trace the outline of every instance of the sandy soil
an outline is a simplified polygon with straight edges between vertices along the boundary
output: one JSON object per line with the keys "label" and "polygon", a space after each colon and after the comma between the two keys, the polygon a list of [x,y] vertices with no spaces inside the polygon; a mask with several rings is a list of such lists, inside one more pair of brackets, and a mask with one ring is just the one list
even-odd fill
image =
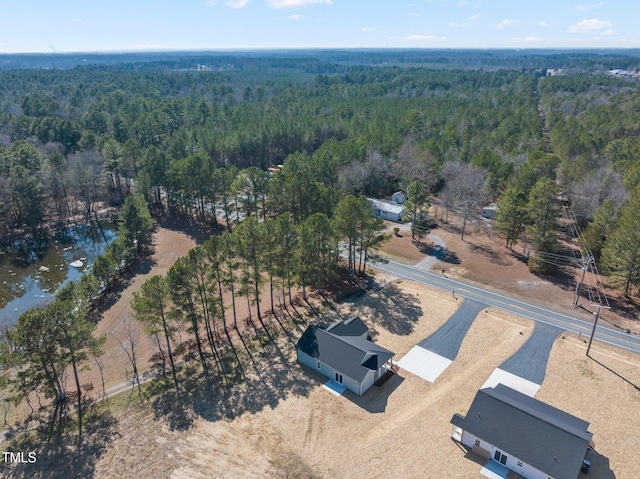
{"label": "sandy soil", "polygon": [[[189,428],[175,429],[167,418],[155,418],[152,409],[131,408],[118,422],[114,441],[95,466],[95,477],[141,477],[184,479],[210,477],[401,478],[426,477],[453,478],[480,477],[481,462],[450,439],[452,414],[466,412],[476,392],[493,370],[519,348],[534,330],[532,321],[491,308],[480,313],[464,340],[458,357],[433,385],[402,370],[381,387],[373,387],[361,398],[349,392],[337,397],[320,386],[327,379],[313,371],[296,363],[293,343],[304,327],[300,324],[286,323],[289,334],[281,336],[246,389],[243,396],[232,395],[225,401],[238,412],[220,419],[210,397],[206,413],[196,414]],[[536,397],[590,422],[598,453],[592,456],[593,472],[589,477],[633,479],[640,467],[640,457],[633,453],[640,445],[634,433],[640,426],[637,410],[639,401],[640,357],[595,343],[591,351],[600,364],[585,357],[586,344],[576,336],[566,335],[557,340],[552,351],[546,378]],[[397,282],[379,276],[383,289],[338,307],[343,315],[360,314],[375,332],[376,342],[395,351],[398,359],[417,342],[432,333],[457,309],[457,303],[447,294],[410,282]],[[275,387],[266,395],[262,389],[252,397],[248,391],[263,388],[267,384]],[[322,319],[330,321],[337,317],[333,312]]]}
{"label": "sandy soil", "polygon": [[[263,478],[420,477],[457,478],[478,477],[482,462],[450,439],[452,414],[465,414],[476,392],[492,372],[524,343],[533,330],[533,322],[492,308],[481,312],[467,334],[457,358],[433,385],[402,370],[381,387],[372,387],[362,398],[348,392],[338,398],[321,387],[326,378],[296,362],[294,345],[306,326],[293,308],[279,316],[282,327],[272,320],[268,327],[276,339],[270,343],[253,340],[255,365],[241,354],[248,379],[228,389],[217,386],[202,393],[190,391],[181,401],[183,409],[170,398],[165,404],[162,397],[118,409],[96,436],[101,439],[82,460],[81,472],[70,477],[182,479],[211,477],[230,478]],[[577,336],[565,334],[554,343],[545,380],[536,397],[590,422],[598,452],[592,456],[592,477],[611,479],[633,479],[640,469],[639,440],[634,434],[640,427],[637,411],[640,401],[640,356],[595,343],[591,352],[596,361],[585,357],[586,344]],[[395,352],[397,360],[446,321],[460,305],[450,294],[409,281],[400,281],[378,273],[375,280],[382,288],[337,306],[342,316],[359,315],[369,324],[377,343]],[[471,230],[466,242],[456,241],[460,234],[440,228],[434,233],[446,238],[451,256],[443,265],[450,274],[483,283],[477,272],[492,268],[493,288],[503,287],[539,300],[544,291],[552,301],[566,300],[567,292],[551,284],[525,288],[517,281],[537,281],[516,259],[490,253],[500,242]],[[155,253],[110,306],[98,326],[98,333],[109,335],[103,360],[109,383],[122,381],[129,361],[115,339],[126,335],[123,320],[129,313],[131,295],[150,274],[164,274],[177,258],[195,245],[195,239],[175,230],[160,228],[154,238]],[[51,477],[51,471],[65,472],[64,456],[40,459],[37,471],[24,469],[14,477]],[[145,334],[141,334],[140,358],[148,357],[155,349]],[[316,321],[334,321],[339,316],[327,308]],[[95,369],[81,373],[97,387],[99,380]],[[311,314],[309,309],[297,307],[301,314]]]}
{"label": "sandy soil", "polygon": [[[136,351],[138,366],[143,370],[148,368],[148,359],[155,353],[156,348],[151,339],[142,329],[141,324],[131,318],[132,311],[130,305],[133,295],[149,277],[156,275],[165,275],[169,269],[179,257],[186,255],[196,244],[195,240],[184,232],[158,227],[153,236],[153,254],[137,267],[131,276],[130,281],[116,291],[109,300],[95,331],[95,335],[106,335],[106,342],[104,346],[105,354],[99,358],[104,365],[105,384],[107,388],[128,379],[132,370],[131,363],[119,342],[127,343],[129,326],[138,336],[139,341],[136,347]],[[83,371],[82,384],[91,383],[96,394],[101,387],[98,365],[89,363],[92,370]]]}
{"label": "sandy soil", "polygon": [[[483,221],[477,225],[467,225],[464,241],[460,239],[461,219],[451,211],[448,216],[448,223],[437,221],[438,227],[430,232],[446,241],[447,255],[431,269],[439,272],[444,269],[448,277],[462,279],[496,292],[504,292],[528,302],[589,321],[593,318],[588,312],[572,307],[576,282],[580,273],[578,268],[566,269],[552,277],[540,277],[530,273],[524,258],[521,245],[516,245],[512,251],[505,247],[503,239],[492,230],[489,222]],[[427,239],[422,240],[422,245],[412,240],[410,231],[401,231],[399,237],[391,233],[391,240],[384,244],[381,250],[382,255],[407,264],[415,264],[432,251],[433,243]],[[639,319],[640,305],[635,300],[623,298],[618,290],[606,289],[612,309],[603,311],[600,318],[604,321],[640,334],[640,323]],[[591,308],[589,299],[583,294],[580,300],[587,309]],[[432,206],[431,214],[436,216],[437,208]],[[398,226],[389,222],[388,227]]]}

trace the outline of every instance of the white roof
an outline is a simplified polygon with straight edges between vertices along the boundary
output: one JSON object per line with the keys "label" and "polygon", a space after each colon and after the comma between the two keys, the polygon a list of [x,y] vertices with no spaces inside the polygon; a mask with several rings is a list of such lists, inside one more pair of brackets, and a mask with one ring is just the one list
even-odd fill
{"label": "white roof", "polygon": [[404,213],[404,207],[394,202],[379,199],[367,198],[369,202],[371,202],[374,208],[391,213],[398,214],[400,215]]}

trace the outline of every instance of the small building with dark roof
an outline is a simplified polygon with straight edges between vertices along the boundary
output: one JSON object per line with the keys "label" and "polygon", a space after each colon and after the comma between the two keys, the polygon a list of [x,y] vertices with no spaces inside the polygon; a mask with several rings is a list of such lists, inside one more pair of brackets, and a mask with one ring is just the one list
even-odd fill
{"label": "small building with dark roof", "polygon": [[577,479],[593,435],[587,431],[589,423],[502,384],[491,388],[485,388],[478,391],[466,415],[455,414],[451,421],[453,425],[452,438],[460,442],[481,456],[496,461],[528,479]]}
{"label": "small building with dark roof", "polygon": [[355,393],[361,395],[389,370],[394,353],[374,343],[367,338],[368,329],[365,323],[358,317],[353,317],[327,326],[311,325],[307,328],[296,345],[298,362],[303,364],[319,372],[344,386]]}

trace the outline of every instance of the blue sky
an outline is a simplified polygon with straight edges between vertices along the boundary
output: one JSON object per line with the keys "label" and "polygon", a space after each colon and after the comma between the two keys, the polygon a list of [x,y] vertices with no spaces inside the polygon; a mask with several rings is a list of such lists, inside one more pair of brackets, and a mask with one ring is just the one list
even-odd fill
{"label": "blue sky", "polygon": [[220,50],[278,48],[524,48],[640,48],[640,0],[585,0],[581,2],[557,0],[412,0],[61,0],[1,0],[0,49],[1,53],[194,49]]}

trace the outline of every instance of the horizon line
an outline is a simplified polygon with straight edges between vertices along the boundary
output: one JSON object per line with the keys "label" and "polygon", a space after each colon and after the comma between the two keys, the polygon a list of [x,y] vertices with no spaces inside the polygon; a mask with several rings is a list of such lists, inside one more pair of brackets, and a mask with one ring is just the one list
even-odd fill
{"label": "horizon line", "polygon": [[185,48],[131,49],[109,50],[86,50],[58,51],[0,52],[0,55],[61,55],[84,54],[88,55],[99,54],[125,54],[148,53],[185,53],[189,52],[200,53],[268,52],[322,51],[343,51],[347,50],[356,51],[360,50],[377,51],[553,51],[557,50],[570,51],[636,51],[640,54],[640,47],[591,47],[565,46],[541,47],[248,47],[226,48]]}

